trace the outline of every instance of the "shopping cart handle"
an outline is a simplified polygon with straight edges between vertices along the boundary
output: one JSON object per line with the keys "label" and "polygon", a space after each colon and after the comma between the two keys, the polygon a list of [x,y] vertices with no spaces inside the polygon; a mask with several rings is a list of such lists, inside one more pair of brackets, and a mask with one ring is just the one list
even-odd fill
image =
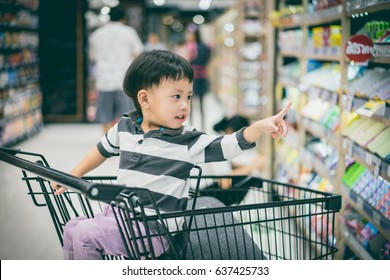
{"label": "shopping cart handle", "polygon": [[110,202],[118,199],[123,191],[126,189],[126,186],[122,185],[107,184],[99,183],[90,183],[92,184],[87,187],[85,194],[87,197],[93,200],[97,200],[101,201]]}
{"label": "shopping cart handle", "polygon": [[1,160],[10,164],[18,167],[24,170],[31,172],[44,178],[48,180],[54,181],[62,185],[71,189],[85,194],[90,187],[93,183],[86,180],[82,179],[52,168],[45,166],[41,164],[32,162],[23,158],[18,157],[13,154],[12,150],[7,152],[2,149],[0,152],[0,160]]}
{"label": "shopping cart handle", "polygon": [[141,204],[141,199],[135,193],[140,194],[139,191],[148,200],[153,200],[149,190],[140,188],[131,188],[121,185],[97,183],[86,180],[38,163],[35,163],[15,155],[16,150],[1,147],[0,154],[0,160],[35,174],[48,180],[53,181],[74,191],[81,193],[91,199],[107,202],[123,199],[123,197],[128,197],[129,202],[137,206]]}
{"label": "shopping cart handle", "polygon": [[97,200],[106,202],[117,201],[123,201],[124,199],[135,208],[140,206],[145,207],[144,203],[149,203],[155,206],[155,201],[151,192],[149,189],[136,187],[130,187],[123,185],[110,184],[98,183],[92,183],[87,189],[85,194],[89,199],[93,200]]}
{"label": "shopping cart handle", "polygon": [[13,155],[19,154],[18,153],[22,150],[18,149],[15,149],[11,148],[3,147],[0,146],[0,151],[3,152]]}

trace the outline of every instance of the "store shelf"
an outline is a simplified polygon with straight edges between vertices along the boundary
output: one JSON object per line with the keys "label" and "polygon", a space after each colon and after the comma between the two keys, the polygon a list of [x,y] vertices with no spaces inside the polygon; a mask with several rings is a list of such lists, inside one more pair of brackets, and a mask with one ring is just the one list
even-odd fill
{"label": "store shelf", "polygon": [[361,215],[365,217],[372,222],[373,225],[378,228],[378,229],[385,237],[385,238],[390,240],[390,220],[387,219],[378,211],[371,205],[361,197],[353,191],[342,185],[341,189],[343,197],[345,197]]}
{"label": "store shelf", "polygon": [[[386,65],[390,64],[390,57],[382,56],[374,56],[370,58],[368,62],[371,63],[378,64],[382,64]],[[349,63],[352,61],[347,58],[344,59]]]}
{"label": "store shelf", "polygon": [[292,50],[281,50],[280,53],[281,56],[287,57],[291,57],[300,58],[302,55],[300,51]]}
{"label": "store shelf", "polygon": [[283,22],[280,27],[282,29],[286,29],[299,28],[303,26],[309,26],[322,25],[338,21],[341,21],[342,17],[342,7],[340,4],[339,6],[333,7],[310,13],[306,13],[299,15],[294,16],[289,22]]}
{"label": "store shelf", "polygon": [[373,57],[370,61],[370,62],[375,63],[386,64],[390,64],[390,57]]}
{"label": "store shelf", "polygon": [[322,160],[318,158],[309,151],[304,148],[301,148],[300,153],[300,164],[304,166],[310,170],[313,170],[319,175],[323,178],[326,178],[333,186],[337,186],[337,180],[335,176],[331,172],[328,167],[324,164],[323,160]]}
{"label": "store shelf", "polygon": [[[390,105],[388,104],[384,104],[384,109],[381,110],[376,112],[372,115],[368,117],[384,123],[388,125],[390,125]],[[363,106],[366,102],[370,101],[369,99],[355,96],[349,96],[348,102],[351,103],[346,105],[347,109],[348,107],[348,112],[353,111],[358,113],[356,114],[359,114],[358,109]],[[361,116],[365,116],[367,115],[363,115]]]}
{"label": "store shelf", "polygon": [[238,12],[237,23],[241,31],[237,39],[237,45],[240,54],[238,57],[238,79],[237,84],[239,85],[237,97],[237,112],[242,114],[250,119],[258,119],[262,113],[267,111],[266,104],[270,97],[269,72],[267,71],[271,66],[267,58],[269,56],[268,37],[270,27],[266,19],[269,2],[265,1],[259,1],[237,0]]}
{"label": "store shelf", "polygon": [[372,117],[371,115],[371,119],[381,122],[389,126],[390,126],[390,119],[385,117],[373,115]]}
{"label": "store shelf", "polygon": [[340,5],[338,6],[332,7],[325,9],[312,13],[306,14],[306,19],[305,17],[304,25],[311,25],[309,26],[318,25],[322,25],[333,22],[337,21],[341,21],[342,17],[342,6]]}
{"label": "store shelf", "polygon": [[293,87],[298,88],[299,86],[299,81],[296,81],[292,79],[290,79],[286,77],[282,77],[278,79],[278,82],[280,86],[287,87]]}
{"label": "store shelf", "polygon": [[345,242],[349,247],[356,255],[359,259],[364,260],[374,260],[374,259],[371,255],[361,244],[356,238],[354,234],[349,230],[345,224],[345,223],[344,219],[341,219],[340,226],[340,231],[342,232],[342,236],[345,241]]}
{"label": "store shelf", "polygon": [[386,9],[390,9],[390,1],[385,1],[383,2],[371,5],[370,4],[366,5],[362,4],[362,6],[358,8],[347,9],[346,11],[346,15],[349,17],[353,16],[355,14],[366,13],[364,12],[371,13],[381,11]]}
{"label": "store shelf", "polygon": [[293,127],[289,125],[288,128],[288,133],[284,139],[284,141],[290,145],[292,147],[296,149],[298,149],[299,145],[299,132]]}
{"label": "store shelf", "polygon": [[40,86],[40,71],[38,54],[39,40],[38,27],[39,23],[38,12],[39,0],[34,1],[0,1],[0,9],[3,13],[1,18],[0,29],[1,36],[3,40],[0,40],[0,59],[1,63],[0,70],[0,145],[5,146],[11,146],[30,137],[40,131],[42,124],[42,117],[41,108],[42,96]]}
{"label": "store shelf", "polygon": [[[346,193],[341,183],[350,157],[364,165],[375,175],[380,176],[386,180],[390,181],[390,171],[389,164],[385,159],[357,144],[366,140],[347,139],[350,143],[350,150],[343,148],[344,131],[347,127],[347,114],[353,112],[370,119],[376,124],[370,132],[380,128],[383,124],[390,127],[390,100],[386,97],[387,80],[390,62],[390,57],[372,57],[365,66],[357,70],[357,64],[350,64],[344,53],[344,47],[349,37],[370,30],[364,26],[369,22],[388,21],[386,9],[390,9],[390,1],[367,7],[347,11],[343,10],[348,5],[347,0],[338,6],[321,9],[317,2],[304,0],[292,2],[278,0],[279,8],[272,19],[280,17],[280,21],[273,21],[278,35],[277,45],[282,47],[276,52],[275,61],[277,68],[275,98],[277,103],[283,98],[295,100],[299,116],[295,118],[299,139],[298,144],[300,173],[294,177],[303,177],[308,171],[330,181],[336,193]],[[367,220],[375,220],[381,225],[380,230],[389,232],[388,221],[383,221],[384,217],[367,203],[359,199],[355,193],[348,193],[343,197],[366,214]],[[318,143],[323,143],[327,161],[322,160],[310,151]],[[319,120],[322,111],[332,124],[325,127]],[[338,239],[348,239],[345,227],[338,229]],[[374,40],[378,33],[372,32],[366,34]],[[368,254],[362,253],[361,259],[373,259]],[[290,79],[289,75],[299,78],[299,82]],[[368,3],[368,1],[351,1],[355,3]],[[382,154],[387,153],[385,149],[377,150]],[[319,9],[313,13],[308,12],[313,9]],[[325,110],[315,110],[316,106]],[[324,106],[330,106],[326,111]]]}
{"label": "store shelf", "polygon": [[307,118],[302,118],[302,123],[306,131],[310,133],[314,136],[325,139],[326,141],[330,143],[334,146],[336,147],[338,144],[338,136],[336,132],[329,130],[328,130],[319,123],[311,120]]}
{"label": "store shelf", "polygon": [[339,53],[335,54],[329,54],[323,53],[325,54],[317,53],[319,54],[307,52],[304,56],[305,59],[317,60],[324,61],[336,62],[340,62],[341,58],[341,56]]}
{"label": "store shelf", "polygon": [[390,164],[376,155],[367,150],[355,143],[349,138],[344,138],[343,140],[345,149],[348,156],[354,158],[358,162],[363,165],[367,167],[375,176],[379,176],[379,175],[388,181],[390,181]]}
{"label": "store shelf", "polygon": [[288,20],[290,21],[284,21],[280,24],[279,28],[282,29],[291,29],[300,28],[302,26],[303,22],[303,17],[301,16],[297,16],[293,19]]}

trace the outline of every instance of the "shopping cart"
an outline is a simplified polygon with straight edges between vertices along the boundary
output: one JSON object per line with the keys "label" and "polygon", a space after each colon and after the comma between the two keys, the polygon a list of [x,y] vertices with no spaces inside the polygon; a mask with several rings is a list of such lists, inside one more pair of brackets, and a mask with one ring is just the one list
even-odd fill
{"label": "shopping cart", "polygon": [[[135,187],[128,187],[117,184],[115,176],[88,176],[81,179],[51,168],[42,155],[8,148],[0,148],[0,160],[18,167],[22,170],[22,179],[27,183],[28,193],[36,206],[48,208],[61,245],[63,245],[63,232],[65,224],[73,218],[83,216],[91,219],[104,208],[108,203],[113,210],[127,255],[108,255],[102,252],[103,259],[268,259],[333,259],[337,251],[335,236],[335,216],[341,207],[341,196],[250,176],[201,176],[201,168],[198,175],[190,178],[191,186],[189,196],[188,210],[165,213],[161,213],[156,206],[155,199],[149,190]],[[231,188],[227,190],[215,189],[215,195],[209,192],[207,197],[199,196],[199,185],[218,185],[222,181],[229,182]],[[167,244],[162,255],[157,255],[149,244],[158,237],[164,238]],[[54,181],[68,187],[68,192],[56,197],[49,185],[49,181]],[[238,195],[245,198],[237,204],[226,206],[216,198]],[[150,208],[154,209],[153,214],[147,213]],[[140,226],[145,227],[144,231],[140,230]]]}

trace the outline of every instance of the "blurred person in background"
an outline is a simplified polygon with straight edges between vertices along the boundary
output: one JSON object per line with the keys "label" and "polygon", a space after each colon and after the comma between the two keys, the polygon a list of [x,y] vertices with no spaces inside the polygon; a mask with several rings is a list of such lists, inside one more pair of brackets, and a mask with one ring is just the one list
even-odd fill
{"label": "blurred person in background", "polygon": [[[209,81],[207,75],[207,66],[210,60],[211,54],[211,50],[206,44],[202,42],[198,26],[194,24],[189,24],[186,30],[186,45],[188,52],[186,55],[191,64],[194,71],[194,84],[193,82],[194,97],[198,98],[199,104],[199,110],[201,118],[201,130],[205,130],[204,109],[204,96],[208,93],[209,89]],[[191,120],[192,121],[193,114],[192,113]]]}
{"label": "blurred person in background", "polygon": [[184,37],[182,38],[180,37],[175,43],[172,49],[172,53],[173,52],[181,56],[187,60],[188,61],[190,60],[189,51],[189,50],[187,47],[187,43]]}
{"label": "blurred person in background", "polygon": [[95,120],[103,125],[103,129],[104,133],[108,132],[115,122],[124,113],[135,109],[134,105],[130,98],[125,95],[122,85],[124,75],[128,67],[134,59],[143,51],[144,47],[142,42],[135,29],[129,26],[125,25],[126,22],[124,10],[119,7],[112,7],[110,13],[110,21],[100,27],[91,34],[89,41],[89,56],[94,64],[95,72],[95,87],[98,93],[97,102],[96,116]]}
{"label": "blurred person in background", "polygon": [[158,49],[167,50],[167,49],[166,45],[162,42],[161,43],[160,37],[157,33],[153,32],[152,32],[148,34],[148,38],[146,43],[145,44],[145,51],[149,51],[154,49]]}

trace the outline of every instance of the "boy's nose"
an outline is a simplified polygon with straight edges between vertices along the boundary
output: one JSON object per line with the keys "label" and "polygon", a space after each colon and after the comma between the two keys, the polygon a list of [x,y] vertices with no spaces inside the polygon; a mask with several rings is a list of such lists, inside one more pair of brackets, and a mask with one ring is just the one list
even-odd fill
{"label": "boy's nose", "polygon": [[180,104],[180,109],[183,110],[187,109],[189,106],[189,102],[184,100],[184,102],[183,100]]}

